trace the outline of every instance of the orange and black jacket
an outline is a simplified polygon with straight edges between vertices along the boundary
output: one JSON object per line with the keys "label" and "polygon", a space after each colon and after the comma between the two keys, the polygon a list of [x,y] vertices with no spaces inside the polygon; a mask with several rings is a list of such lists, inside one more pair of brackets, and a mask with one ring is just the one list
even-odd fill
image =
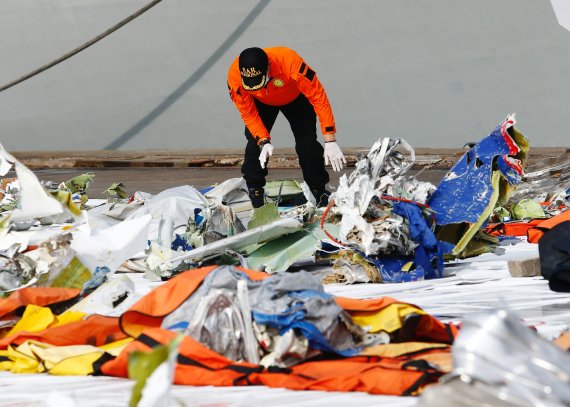
{"label": "orange and black jacket", "polygon": [[254,103],[254,99],[271,106],[282,106],[290,103],[298,97],[300,93],[304,94],[313,106],[320,123],[323,134],[335,134],[336,130],[333,114],[325,91],[314,70],[310,68],[296,52],[286,47],[264,48],[268,56],[269,62],[269,81],[267,85],[256,91],[247,91],[243,88],[238,63],[239,58],[235,59],[228,72],[228,87],[231,98],[241,115],[246,126],[259,143],[264,139],[270,139],[270,136],[261,119]]}

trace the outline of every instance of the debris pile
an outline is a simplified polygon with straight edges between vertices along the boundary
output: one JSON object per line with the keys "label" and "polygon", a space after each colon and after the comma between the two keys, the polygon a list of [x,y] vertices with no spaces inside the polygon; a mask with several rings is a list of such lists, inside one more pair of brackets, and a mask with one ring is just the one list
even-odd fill
{"label": "debris pile", "polygon": [[[28,237],[48,234],[43,240],[62,234],[62,228],[69,234],[70,248],[78,253],[74,257],[93,274],[98,270],[144,272],[147,279],[154,281],[165,280],[182,271],[212,264],[232,264],[270,273],[306,268],[326,283],[401,282],[440,278],[444,275],[444,260],[467,257],[495,250],[499,240],[484,232],[489,219],[500,217],[504,221],[507,217],[505,208],[523,177],[523,170],[528,150],[528,142],[514,126],[514,117],[510,116],[487,137],[467,151],[437,187],[407,174],[415,161],[414,149],[402,139],[380,138],[366,155],[358,158],[354,171],[348,176],[344,175],[325,210],[315,207],[315,200],[307,186],[291,180],[269,182],[266,189],[271,202],[255,210],[251,207],[244,179],[231,179],[211,188],[200,190],[188,185],[168,189],[154,196],[140,191],[128,196],[122,183],[117,182],[106,189],[107,201],[87,199],[87,190],[94,174],[85,174],[58,185],[39,182],[32,172],[2,149],[4,175],[14,164],[18,179],[5,181],[3,226],[4,240],[15,243],[2,245],[4,257],[13,263],[11,274],[22,272],[21,283],[13,280],[8,290],[36,283],[38,274],[47,274],[48,265],[44,260],[41,266],[31,266],[27,247],[41,242],[16,242],[17,231],[29,231]],[[513,200],[509,213],[518,217],[543,215],[533,198]],[[557,210],[568,202],[559,192],[555,202]],[[46,225],[53,225],[49,233],[44,230]]]}
{"label": "debris pile", "polygon": [[[293,180],[272,181],[265,187],[269,203],[253,210],[243,178],[231,179],[201,190],[188,185],[171,188],[154,195],[141,191],[129,195],[120,181],[105,190],[106,199],[89,198],[87,194],[95,175],[88,173],[60,184],[42,181],[0,146],[0,177],[15,169],[15,175],[0,182],[0,297],[0,344],[0,370],[73,374],[98,373],[126,377],[138,358],[140,351],[162,346],[151,364],[179,384],[206,385],[262,384],[298,389],[357,390],[380,394],[415,395],[451,369],[451,345],[459,328],[439,321],[418,307],[386,297],[368,300],[351,300],[326,294],[322,284],[400,283],[443,278],[453,273],[445,267],[466,258],[500,250],[499,245],[516,243],[519,236],[537,244],[544,234],[541,253],[555,248],[557,263],[542,264],[553,290],[568,290],[567,249],[550,244],[555,228],[570,217],[570,159],[524,174],[529,141],[516,128],[512,114],[484,139],[470,147],[436,187],[409,174],[416,158],[413,148],[403,139],[381,138],[357,161],[353,173],[342,176],[326,208],[318,208],[307,185]],[[470,348],[461,341],[453,348],[456,364],[444,387],[463,380],[459,362]],[[142,293],[131,277],[137,273],[156,289]],[[132,375],[141,386],[156,379],[149,373]],[[463,337],[478,337],[468,324]],[[388,386],[388,377],[398,377],[399,386]],[[513,398],[523,397],[513,383]],[[361,381],[348,380],[360,374]]]}

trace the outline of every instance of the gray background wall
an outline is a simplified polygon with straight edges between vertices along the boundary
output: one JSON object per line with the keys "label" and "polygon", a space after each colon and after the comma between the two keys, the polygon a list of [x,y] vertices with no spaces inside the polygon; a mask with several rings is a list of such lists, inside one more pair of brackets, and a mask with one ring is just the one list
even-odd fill
{"label": "gray background wall", "polygon": [[[346,146],[370,146],[379,136],[403,137],[416,147],[460,147],[467,141],[481,139],[509,113],[517,112],[518,126],[535,146],[568,146],[569,134],[566,121],[570,108],[570,33],[558,25],[549,0],[238,0],[166,0],[141,17],[84,52],[45,73],[0,94],[0,140],[8,150],[133,149],[163,148],[236,147],[244,144],[242,120],[227,95],[226,76],[228,66],[244,47],[286,45],[295,49],[313,66],[326,88],[337,122],[339,142]],[[122,0],[0,0],[0,84],[7,83],[85,42],[144,5],[146,1]],[[285,119],[280,117],[272,134],[276,147],[292,146],[293,139]]]}

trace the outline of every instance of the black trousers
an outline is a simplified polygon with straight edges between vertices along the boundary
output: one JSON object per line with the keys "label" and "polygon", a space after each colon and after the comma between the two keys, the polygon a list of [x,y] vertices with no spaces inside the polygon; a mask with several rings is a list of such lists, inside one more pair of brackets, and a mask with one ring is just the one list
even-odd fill
{"label": "black trousers", "polygon": [[[302,94],[291,103],[281,106],[270,106],[254,100],[260,117],[266,128],[270,132],[280,110],[284,115],[290,124],[295,140],[295,147],[299,160],[304,180],[312,190],[322,191],[329,180],[329,175],[325,169],[324,156],[324,149],[317,139],[317,118],[313,107],[306,97]],[[247,184],[248,188],[262,188],[266,185],[267,167],[262,169],[259,159],[260,149],[251,132],[246,126],[245,133],[247,141],[244,157],[244,162],[241,168],[242,173]]]}

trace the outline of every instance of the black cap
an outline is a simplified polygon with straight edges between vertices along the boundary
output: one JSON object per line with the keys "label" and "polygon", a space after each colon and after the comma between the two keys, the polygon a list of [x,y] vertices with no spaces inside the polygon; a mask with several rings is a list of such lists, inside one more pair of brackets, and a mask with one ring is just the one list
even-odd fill
{"label": "black cap", "polygon": [[242,84],[245,90],[255,91],[263,87],[265,83],[268,67],[268,57],[264,50],[260,48],[254,47],[243,50],[239,57],[239,68],[242,80]]}

